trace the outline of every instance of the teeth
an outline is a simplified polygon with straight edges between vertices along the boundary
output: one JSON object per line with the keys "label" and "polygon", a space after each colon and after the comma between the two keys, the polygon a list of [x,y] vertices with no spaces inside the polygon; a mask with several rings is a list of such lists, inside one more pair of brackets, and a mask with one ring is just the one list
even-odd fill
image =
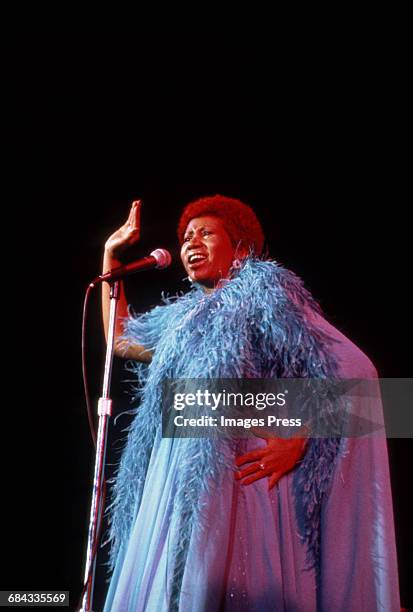
{"label": "teeth", "polygon": [[198,254],[194,254],[190,256],[188,260],[190,262],[188,263],[193,263],[205,259],[205,256],[203,255]]}

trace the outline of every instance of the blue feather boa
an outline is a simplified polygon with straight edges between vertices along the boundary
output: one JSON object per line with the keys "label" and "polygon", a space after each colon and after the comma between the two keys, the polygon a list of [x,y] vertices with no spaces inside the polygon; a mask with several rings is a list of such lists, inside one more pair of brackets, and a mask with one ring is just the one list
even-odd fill
{"label": "blue feather boa", "polygon": [[[150,366],[133,362],[130,368],[139,379],[135,389],[135,401],[140,404],[129,430],[126,445],[115,477],[112,481],[111,502],[106,511],[109,515],[110,569],[114,568],[119,552],[125,547],[140,505],[146,474],[155,437],[161,435],[161,383],[167,378],[235,378],[239,377],[318,378],[336,377],[337,370],[332,341],[325,333],[313,325],[307,315],[309,310],[320,312],[317,304],[296,275],[272,261],[263,261],[250,256],[222,287],[209,294],[195,284],[189,293],[164,300],[164,304],[140,316],[131,315],[126,323],[125,336],[131,343],[137,342],[154,352]],[[210,482],[219,483],[225,469],[235,469],[218,449],[223,440],[198,438],[177,440],[183,446],[173,511],[181,518],[179,534],[174,547],[171,606],[176,608],[192,530],[202,528],[202,502]],[[301,534],[307,545],[309,566],[318,567],[320,547],[320,526],[321,504],[330,484],[340,443],[338,438],[322,439],[310,439],[306,454],[295,470],[294,479],[297,519]]]}

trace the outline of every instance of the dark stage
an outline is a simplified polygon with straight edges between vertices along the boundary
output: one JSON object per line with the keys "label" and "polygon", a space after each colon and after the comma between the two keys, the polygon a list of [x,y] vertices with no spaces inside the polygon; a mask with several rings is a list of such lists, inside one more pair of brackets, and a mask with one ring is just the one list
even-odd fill
{"label": "dark stage", "polygon": [[[6,179],[11,179],[11,189],[3,207],[6,218],[3,227],[5,267],[10,276],[3,285],[8,316],[4,319],[8,340],[5,358],[10,371],[4,382],[8,397],[2,406],[8,423],[3,430],[3,528],[5,535],[1,589],[69,590],[73,606],[81,591],[88,519],[93,451],[87,423],[81,373],[81,324],[84,292],[89,281],[100,272],[105,239],[125,221],[132,200],[142,198],[142,241],[128,256],[130,261],[161,247],[171,250],[174,264],[167,271],[153,271],[129,278],[126,292],[137,311],[159,303],[161,290],[173,294],[186,288],[175,230],[182,205],[200,196],[221,193],[252,204],[262,222],[270,256],[297,273],[320,302],[327,318],[372,359],[381,377],[408,377],[412,375],[408,317],[411,270],[407,260],[410,249],[404,184],[406,163],[397,138],[405,120],[397,102],[400,91],[389,65],[382,58],[350,60],[280,50],[266,35],[250,41],[238,35],[135,33],[103,34],[83,31],[35,36],[27,32],[11,37],[6,50],[11,108],[5,120],[10,139]],[[411,440],[394,438],[389,445],[402,601],[405,606],[412,602],[408,571],[411,553],[408,543]],[[91,300],[88,327],[88,368],[95,405],[100,391],[104,349],[98,290]],[[112,387],[116,413],[129,408],[121,361],[116,360]],[[103,600],[103,554],[99,561],[97,602]],[[114,440],[110,437],[108,453],[113,460]]]}

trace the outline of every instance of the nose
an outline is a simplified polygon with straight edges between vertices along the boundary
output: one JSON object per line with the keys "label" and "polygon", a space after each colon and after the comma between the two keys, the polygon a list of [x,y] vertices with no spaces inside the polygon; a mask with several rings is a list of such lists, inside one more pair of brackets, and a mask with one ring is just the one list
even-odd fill
{"label": "nose", "polygon": [[198,233],[194,233],[190,239],[187,243],[187,248],[188,250],[192,248],[194,248],[200,245],[201,241],[200,239],[200,235]]}

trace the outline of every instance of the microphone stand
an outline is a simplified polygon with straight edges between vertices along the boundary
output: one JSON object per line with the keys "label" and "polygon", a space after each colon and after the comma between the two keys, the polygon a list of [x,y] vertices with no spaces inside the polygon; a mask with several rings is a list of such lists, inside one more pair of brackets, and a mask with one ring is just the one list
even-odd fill
{"label": "microphone stand", "polygon": [[99,418],[97,439],[93,489],[88,536],[84,586],[87,587],[84,595],[80,612],[92,612],[92,604],[96,565],[97,535],[97,529],[100,522],[103,510],[102,490],[109,418],[112,413],[112,401],[109,396],[114,352],[115,328],[117,309],[120,292],[120,286],[119,281],[115,281],[110,284],[110,314],[103,383],[102,395],[98,403],[98,414]]}

